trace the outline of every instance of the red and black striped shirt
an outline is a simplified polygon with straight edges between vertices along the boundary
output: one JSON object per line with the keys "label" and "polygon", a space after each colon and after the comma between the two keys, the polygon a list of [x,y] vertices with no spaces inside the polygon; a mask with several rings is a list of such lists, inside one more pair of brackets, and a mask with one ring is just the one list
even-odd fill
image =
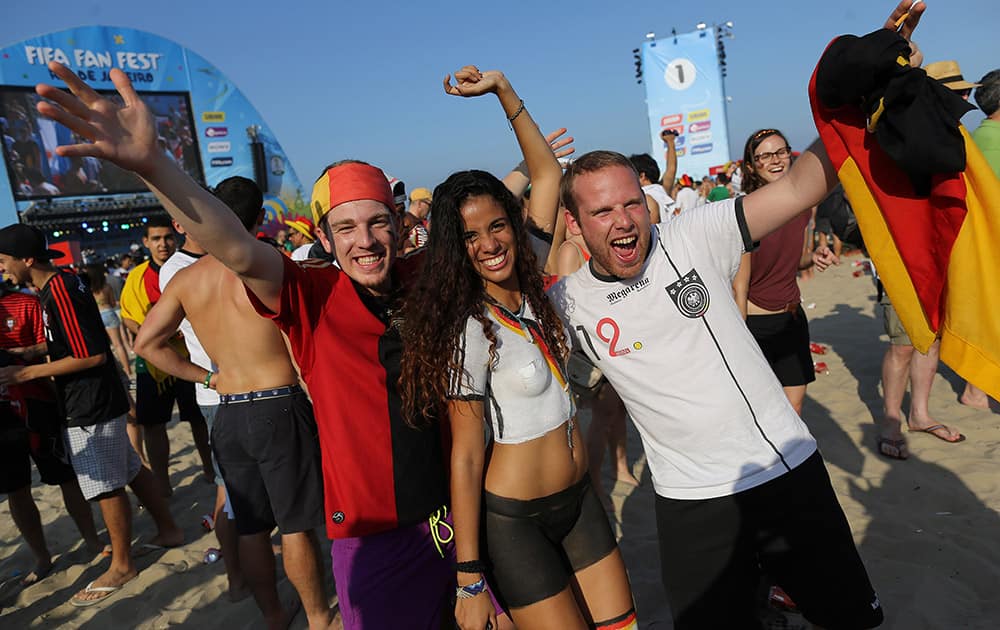
{"label": "red and black striped shirt", "polygon": [[96,303],[89,290],[78,276],[60,270],[41,289],[40,296],[49,355],[53,361],[68,357],[83,359],[103,354],[105,359],[104,363],[96,367],[56,377],[56,385],[64,403],[68,426],[87,426],[97,424],[127,413],[129,406],[126,392],[117,372],[110,350],[110,343]]}

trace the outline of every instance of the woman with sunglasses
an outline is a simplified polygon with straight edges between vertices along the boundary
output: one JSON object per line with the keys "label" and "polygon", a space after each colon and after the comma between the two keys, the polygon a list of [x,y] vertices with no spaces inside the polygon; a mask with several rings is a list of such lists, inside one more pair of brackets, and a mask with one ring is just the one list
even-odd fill
{"label": "woman with sunglasses", "polygon": [[[404,308],[405,338],[400,384],[409,418],[439,410],[451,428],[451,495],[457,558],[456,620],[463,630],[479,630],[496,625],[494,609],[483,589],[488,582],[519,628],[636,628],[633,604],[625,567],[600,501],[589,485],[585,444],[575,421],[575,409],[566,383],[564,365],[568,352],[565,328],[544,293],[519,203],[497,178],[481,170],[455,173],[433,191],[432,213],[434,219],[420,277]],[[554,229],[561,169],[549,145],[502,73],[468,66],[455,74],[457,86],[446,80],[447,93],[462,96],[496,93],[520,145],[532,180],[531,219],[545,230]],[[487,449],[484,443],[484,423],[493,436]]]}
{"label": "woman with sunglasses", "polygon": [[[812,266],[812,241],[809,226],[812,215],[812,209],[805,211],[763,239],[752,253],[745,254],[733,285],[736,301],[747,321],[747,325],[782,385],[786,395],[796,412],[801,415],[807,384],[815,380],[815,372],[811,357],[808,324],[800,302],[800,293],[796,279],[798,272]],[[782,178],[790,169],[792,154],[788,141],[780,131],[775,129],[762,129],[751,135],[746,142],[742,166],[743,191],[748,194]]]}

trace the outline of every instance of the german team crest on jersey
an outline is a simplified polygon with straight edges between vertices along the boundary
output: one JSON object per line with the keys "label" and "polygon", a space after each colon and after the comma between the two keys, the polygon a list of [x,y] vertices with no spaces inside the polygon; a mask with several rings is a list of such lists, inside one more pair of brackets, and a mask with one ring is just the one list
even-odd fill
{"label": "german team crest on jersey", "polygon": [[701,317],[707,312],[710,302],[709,293],[706,286],[696,271],[693,269],[679,279],[665,288],[682,315],[692,319]]}

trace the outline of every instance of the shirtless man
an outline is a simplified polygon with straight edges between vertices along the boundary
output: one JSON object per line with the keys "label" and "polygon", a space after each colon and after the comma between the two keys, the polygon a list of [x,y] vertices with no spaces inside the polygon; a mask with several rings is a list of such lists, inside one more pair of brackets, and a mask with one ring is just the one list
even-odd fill
{"label": "shirtless man", "polygon": [[[230,497],[239,536],[240,567],[269,628],[286,628],[293,613],[283,608],[276,590],[275,561],[270,542],[270,532],[276,524],[282,535],[284,569],[300,595],[311,629],[326,628],[332,616],[326,599],[315,528],[324,522],[319,448],[311,405],[298,383],[298,377],[278,328],[255,312],[241,280],[214,257],[207,255],[174,275],[154,308],[149,312],[135,342],[136,352],[179,379],[206,384],[220,392],[220,403],[212,433],[212,444]],[[261,192],[251,180],[234,176],[216,187],[215,194],[233,210],[246,230],[253,234],[263,217]],[[185,316],[220,372],[216,374],[174,353],[169,343]]]}

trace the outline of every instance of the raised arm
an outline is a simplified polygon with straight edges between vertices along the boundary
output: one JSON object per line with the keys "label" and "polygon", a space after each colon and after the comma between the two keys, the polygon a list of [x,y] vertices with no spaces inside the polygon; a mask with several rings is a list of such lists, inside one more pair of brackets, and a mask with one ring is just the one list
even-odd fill
{"label": "raised arm", "polygon": [[39,113],[66,126],[90,142],[57,147],[56,152],[63,157],[90,156],[109,161],[140,176],[162,203],[167,211],[210,253],[239,275],[253,292],[269,307],[277,305],[282,279],[281,255],[273,248],[255,239],[245,230],[231,210],[192,179],[158,149],[155,121],[123,72],[114,68],[109,74],[125,104],[120,106],[99,95],[62,64],[49,63],[50,70],[66,83],[71,93],[47,84],[36,85],[37,94],[49,100],[38,103]]}
{"label": "raised arm", "polygon": [[787,175],[747,195],[743,203],[748,228],[752,240],[757,241],[786,223],[804,210],[818,204],[837,183],[837,174],[820,140],[816,140],[793,164]]}
{"label": "raised arm", "polygon": [[669,130],[663,130],[660,135],[665,144],[665,168],[660,183],[667,192],[670,193],[676,179],[677,167],[676,143],[677,133]]}
{"label": "raised arm", "polygon": [[482,72],[474,66],[466,66],[455,73],[456,85],[451,85],[451,75],[446,76],[443,83],[446,93],[458,96],[477,96],[490,92],[495,93],[520,145],[532,187],[531,202],[529,208],[529,216],[537,227],[549,233],[555,228],[558,205],[558,193],[562,170],[549,144],[530,115],[524,102],[520,99],[503,73],[499,71]]}
{"label": "raised arm", "polygon": [[[526,162],[522,159],[502,180],[504,184],[517,199],[523,197],[531,181],[530,176]],[[549,144],[557,160],[567,157],[575,152],[575,148],[571,146],[574,140],[573,136],[561,138],[567,131],[564,127],[546,135],[545,139]]]}
{"label": "raised arm", "polygon": [[[759,240],[785,223],[804,210],[818,204],[829,192],[837,182],[836,171],[831,163],[821,142],[817,140],[797,159],[785,177],[752,193],[745,198],[744,205],[747,224],[752,240]],[[920,0],[902,0],[885,21],[883,28],[899,30],[900,35],[909,41],[926,7]]]}

